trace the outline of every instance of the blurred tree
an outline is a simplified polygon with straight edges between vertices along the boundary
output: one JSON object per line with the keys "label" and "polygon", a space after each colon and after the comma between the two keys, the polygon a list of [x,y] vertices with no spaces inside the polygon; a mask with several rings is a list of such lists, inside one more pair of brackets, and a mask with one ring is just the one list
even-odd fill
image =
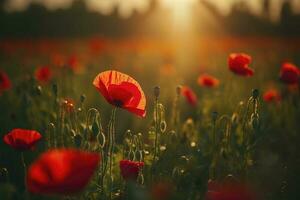
{"label": "blurred tree", "polygon": [[289,0],[285,0],[282,6],[281,11],[281,22],[283,23],[287,23],[291,17],[292,15],[292,8],[291,4]]}
{"label": "blurred tree", "polygon": [[271,18],[270,17],[270,0],[264,0],[263,3],[263,16],[267,19]]}

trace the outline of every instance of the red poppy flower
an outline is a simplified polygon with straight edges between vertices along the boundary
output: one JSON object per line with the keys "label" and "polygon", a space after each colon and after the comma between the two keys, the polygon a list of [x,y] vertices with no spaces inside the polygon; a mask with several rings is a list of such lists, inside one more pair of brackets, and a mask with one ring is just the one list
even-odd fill
{"label": "red poppy flower", "polygon": [[219,80],[216,78],[212,76],[207,74],[202,74],[204,75],[200,75],[198,79],[198,84],[204,87],[217,87],[219,84]]}
{"label": "red poppy flower", "polygon": [[93,84],[96,88],[104,97],[109,103],[115,106],[120,107],[129,111],[139,116],[144,117],[146,114],[145,108],[146,104],[146,99],[143,91],[138,82],[131,77],[127,75],[117,71],[109,70],[111,71],[106,71],[101,73],[97,75],[93,82]]}
{"label": "red poppy flower", "polygon": [[28,172],[26,183],[27,183],[27,187],[30,192],[42,194],[72,194],[77,193],[83,189],[88,183],[97,168],[100,158],[99,154],[86,152],[80,150],[70,149],[54,149],[48,151],[44,153],[29,167]]}
{"label": "red poppy flower", "polygon": [[12,147],[12,148],[23,151],[26,150],[32,149],[34,146],[42,137],[40,133],[34,130],[17,129],[13,129],[12,131],[5,135],[3,139],[5,143]]}
{"label": "red poppy flower", "polygon": [[153,200],[166,200],[171,199],[172,196],[174,191],[174,186],[169,182],[162,181],[164,182],[159,182],[154,184],[151,188],[151,196]]}
{"label": "red poppy flower", "polygon": [[122,177],[125,179],[123,180],[130,181],[128,180],[136,181],[139,174],[139,172],[144,165],[144,163],[142,162],[138,162],[127,160],[121,160],[119,163],[120,168]]}
{"label": "red poppy flower", "polygon": [[297,84],[299,80],[300,74],[300,70],[293,64],[288,62],[284,62],[281,68],[280,75],[280,79],[287,84]]}
{"label": "red poppy flower", "polygon": [[234,53],[229,55],[228,62],[229,69],[234,73],[243,76],[251,76],[254,74],[254,70],[252,69],[248,66],[251,62],[252,60],[251,56],[247,55],[248,54],[238,53]]}
{"label": "red poppy flower", "polygon": [[5,91],[10,89],[11,87],[11,82],[8,76],[5,72],[0,71],[0,96],[1,94],[1,93]]}
{"label": "red poppy flower", "polygon": [[233,183],[221,184],[215,183],[211,185],[213,186],[208,185],[208,190],[206,194],[205,200],[255,200],[256,198],[253,192],[247,187],[243,185],[240,185],[236,183],[235,184]]}
{"label": "red poppy flower", "polygon": [[195,93],[194,94],[193,90],[186,86],[182,87],[181,91],[183,96],[185,97],[187,101],[190,105],[195,106],[197,105],[197,97]]}
{"label": "red poppy flower", "polygon": [[271,89],[267,91],[263,94],[263,98],[265,102],[279,102],[281,100],[281,96],[279,92],[275,89]]}
{"label": "red poppy flower", "polygon": [[75,55],[71,55],[68,60],[67,63],[68,67],[73,71],[78,71],[80,66],[79,64],[79,60],[77,56]]}
{"label": "red poppy flower", "polygon": [[51,69],[47,66],[42,66],[44,67],[40,67],[36,69],[35,74],[35,78],[39,81],[45,83],[46,83],[50,81],[52,77],[52,73]]}

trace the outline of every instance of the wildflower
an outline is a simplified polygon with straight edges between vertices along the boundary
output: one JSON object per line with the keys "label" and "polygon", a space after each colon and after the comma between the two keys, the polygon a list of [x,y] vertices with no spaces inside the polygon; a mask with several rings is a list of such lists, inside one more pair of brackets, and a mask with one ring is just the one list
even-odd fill
{"label": "wildflower", "polygon": [[36,80],[38,80],[40,82],[46,83],[50,81],[52,77],[52,72],[48,66],[44,66],[37,68],[35,72],[35,76]]}
{"label": "wildflower", "polygon": [[297,84],[299,80],[300,75],[300,71],[298,67],[293,64],[288,62],[284,62],[286,63],[283,63],[281,68],[280,75],[280,79],[285,83],[290,85],[295,84]]}
{"label": "wildflower", "polygon": [[93,82],[93,84],[96,88],[104,97],[109,103],[113,105],[124,109],[141,117],[145,117],[146,113],[145,107],[146,105],[146,99],[143,91],[138,82],[131,77],[127,75],[117,71],[110,70],[101,73],[97,75]]}
{"label": "wildflower", "polygon": [[129,181],[136,181],[138,176],[141,169],[144,165],[144,163],[142,162],[138,162],[127,160],[121,160],[119,163],[121,174],[124,180]]}
{"label": "wildflower", "polygon": [[271,90],[267,90],[263,95],[263,97],[264,101],[269,103],[270,102],[277,102],[281,101],[281,96],[279,92],[275,89],[269,89]]}
{"label": "wildflower", "polygon": [[83,189],[88,183],[97,168],[100,161],[100,156],[96,153],[91,153],[79,150],[71,149],[53,149],[44,153],[29,167],[28,172],[26,183],[28,190],[33,193],[46,194],[62,194],[64,195],[77,193]]}
{"label": "wildflower", "polygon": [[213,87],[217,87],[219,84],[219,80],[216,78],[210,75],[207,74],[203,74],[199,76],[198,80],[198,84],[203,87],[209,87],[209,88]]}
{"label": "wildflower", "polygon": [[193,90],[186,86],[182,87],[181,91],[183,96],[185,97],[187,101],[190,105],[195,106],[197,105],[197,97],[195,93],[194,94]]}
{"label": "wildflower", "polygon": [[40,133],[34,130],[18,129],[13,129],[12,131],[5,135],[3,139],[6,144],[17,150],[23,151],[28,150],[33,148],[34,146],[42,137]]}
{"label": "wildflower", "polygon": [[255,71],[248,66],[251,62],[252,58],[249,55],[241,53],[233,53],[229,55],[228,62],[229,69],[234,73],[238,75],[245,76],[253,76],[254,72]]}
{"label": "wildflower", "polygon": [[11,87],[11,82],[8,76],[5,72],[1,71],[0,72],[0,96],[1,94],[1,93],[5,91],[10,89]]}

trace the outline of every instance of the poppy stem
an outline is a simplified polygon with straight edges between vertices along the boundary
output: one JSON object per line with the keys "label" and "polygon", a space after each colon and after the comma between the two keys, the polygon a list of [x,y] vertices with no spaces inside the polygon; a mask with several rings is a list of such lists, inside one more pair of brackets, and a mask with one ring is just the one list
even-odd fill
{"label": "poppy stem", "polygon": [[[25,187],[26,188],[26,182],[27,172],[27,168],[25,160],[24,154],[25,153],[21,152],[21,160],[24,170],[24,185]],[[26,199],[30,198],[28,197],[28,193],[27,190],[25,189],[25,194],[26,195],[25,198]]]}
{"label": "poppy stem", "polygon": [[155,135],[154,148],[154,152],[152,164],[152,171],[151,175],[153,179],[153,175],[155,172],[155,165],[157,158],[157,154],[158,138],[159,127],[158,118],[158,99],[156,96],[155,101],[155,111],[154,109],[155,115]]}
{"label": "poppy stem", "polygon": [[24,154],[25,153],[21,152],[21,160],[24,170],[24,175],[26,178],[27,170],[26,164],[25,161]]}
{"label": "poppy stem", "polygon": [[109,199],[112,199],[113,192],[112,194],[113,188],[113,175],[112,177],[113,159],[114,150],[115,140],[115,117],[116,111],[117,107],[113,108],[111,115],[111,118],[109,124],[109,131],[108,129],[109,135],[109,152],[108,156],[109,162],[109,183],[110,187],[109,194]]}

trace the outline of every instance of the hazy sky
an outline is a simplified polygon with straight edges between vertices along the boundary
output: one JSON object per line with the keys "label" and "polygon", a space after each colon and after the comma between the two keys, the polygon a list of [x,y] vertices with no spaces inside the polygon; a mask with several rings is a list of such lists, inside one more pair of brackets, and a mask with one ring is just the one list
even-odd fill
{"label": "hazy sky", "polygon": [[[116,6],[118,9],[121,16],[127,17],[131,15],[134,10],[141,12],[146,11],[150,3],[150,0],[85,0],[87,6],[90,10],[97,11],[103,14],[110,14]],[[74,0],[6,0],[5,8],[10,11],[20,11],[26,9],[30,3],[34,2],[39,3],[45,5],[49,9],[66,8],[70,6]],[[259,14],[262,9],[262,0],[206,0],[215,4],[220,11],[224,14],[228,14],[233,3],[237,1],[245,1],[249,6],[252,12]],[[176,4],[193,4],[198,2],[198,0],[158,0],[162,6],[166,6],[172,8]],[[271,0],[271,5],[272,13],[271,13],[273,20],[278,19],[281,5],[284,0]],[[295,12],[300,12],[300,0],[289,0],[294,4],[293,8]]]}

